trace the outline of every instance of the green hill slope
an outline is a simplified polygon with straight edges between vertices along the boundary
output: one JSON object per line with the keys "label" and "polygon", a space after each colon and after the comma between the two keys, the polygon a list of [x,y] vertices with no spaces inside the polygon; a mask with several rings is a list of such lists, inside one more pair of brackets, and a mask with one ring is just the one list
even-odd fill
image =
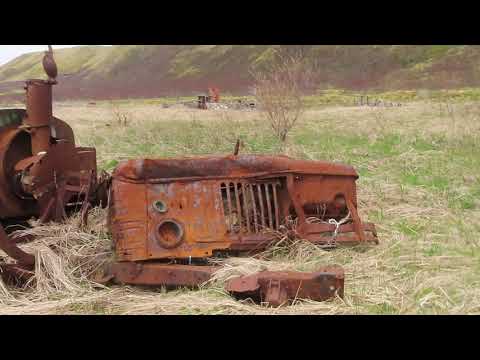
{"label": "green hill slope", "polygon": [[[252,67],[268,65],[275,50],[302,52],[308,61],[316,64],[319,89],[338,88],[353,90],[386,90],[428,88],[434,89],[447,88],[475,87],[480,85],[480,46],[440,45],[411,46],[389,45],[376,46],[372,45],[352,46],[318,45],[284,46],[252,45],[124,45],[111,47],[91,46],[54,50],[60,74],[56,95],[61,98],[86,98],[151,97],[173,94],[189,94],[203,90],[210,85],[217,85],[224,91],[243,94],[251,84],[249,71]],[[0,86],[5,94],[8,83],[31,78],[44,77],[41,65],[42,53],[33,53],[21,56],[0,67]]]}

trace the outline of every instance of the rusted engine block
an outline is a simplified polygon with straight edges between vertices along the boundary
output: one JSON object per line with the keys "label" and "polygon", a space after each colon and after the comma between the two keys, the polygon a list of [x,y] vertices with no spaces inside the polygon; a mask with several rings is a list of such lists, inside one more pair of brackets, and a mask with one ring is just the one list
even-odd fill
{"label": "rusted engine block", "polygon": [[[41,222],[62,221],[71,210],[81,210],[85,222],[89,206],[98,205],[101,198],[106,203],[106,182],[97,180],[96,152],[94,148],[77,147],[72,129],[68,124],[52,115],[52,86],[56,84],[57,71],[50,46],[50,51],[46,53],[43,62],[44,68],[48,76],[48,80],[28,80],[25,87],[26,93],[26,109],[12,109],[0,110],[0,219],[3,225],[16,224],[32,217],[39,218]],[[24,280],[32,274],[35,260],[33,255],[25,252],[17,246],[17,240],[10,238],[0,225],[0,249],[17,261],[7,264],[0,264],[0,274],[5,281]]]}
{"label": "rusted engine block", "polygon": [[[353,167],[317,161],[302,161],[280,156],[231,155],[233,156],[155,160],[146,159],[128,161],[117,167],[112,176],[109,222],[118,261],[109,268],[107,277],[123,283],[147,285],[179,285],[190,286],[202,283],[215,271],[215,267],[192,265],[206,258],[222,254],[261,251],[279,240],[279,236],[290,233],[320,246],[333,247],[340,244],[351,245],[378,241],[374,224],[362,223],[358,215],[355,182],[358,176]],[[236,294],[256,292],[258,298],[265,298],[273,304],[279,304],[292,299],[292,294],[307,294],[310,298],[322,300],[337,294],[343,295],[343,271],[321,272],[314,274],[284,273],[263,273],[247,281],[251,285],[244,292],[240,280],[230,283],[229,291]],[[271,288],[273,280],[278,286],[277,295]],[[319,282],[328,284],[327,288],[318,287]]]}

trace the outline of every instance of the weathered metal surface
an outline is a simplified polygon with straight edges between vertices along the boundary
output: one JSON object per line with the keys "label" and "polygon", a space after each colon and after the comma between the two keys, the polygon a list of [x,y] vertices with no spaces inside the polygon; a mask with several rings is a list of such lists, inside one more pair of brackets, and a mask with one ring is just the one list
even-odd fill
{"label": "weathered metal surface", "polygon": [[0,226],[0,248],[8,255],[13,258],[17,260],[18,264],[27,268],[33,267],[35,260],[34,256],[25,252],[17,246],[16,242],[9,238],[2,226]]}
{"label": "weathered metal surface", "polygon": [[[76,147],[72,129],[66,123],[52,116],[52,87],[56,82],[57,71],[51,48],[45,56],[43,64],[49,80],[27,80],[26,85],[26,110],[18,109],[0,111],[0,220],[19,220],[35,216],[43,222],[63,220],[71,209],[81,210],[84,221],[89,207],[88,203],[98,203],[97,194],[105,196],[105,189],[97,189],[97,170],[95,149]],[[9,238],[0,224],[0,248],[18,262],[16,264],[0,265],[2,270],[11,277],[30,271],[34,263],[34,257],[18,248],[15,240]],[[103,204],[107,203],[103,198]]]}
{"label": "weathered metal surface", "polygon": [[[362,223],[358,215],[355,180],[359,177],[352,167],[324,162],[294,160],[287,157],[253,156],[237,156],[160,160],[135,160],[126,162],[117,167],[113,175],[109,221],[119,261],[136,261],[173,258],[202,258],[212,256],[215,252],[256,251],[264,249],[279,239],[279,235],[292,234],[321,246],[352,245],[378,241],[374,225]],[[297,226],[287,229],[286,218],[294,219]],[[163,228],[165,221],[173,225]]]}
{"label": "weathered metal surface", "polygon": [[12,126],[17,126],[22,124],[23,119],[26,115],[26,110],[22,109],[0,109],[0,129],[1,127]]}
{"label": "weathered metal surface", "polygon": [[118,283],[151,286],[192,287],[198,286],[210,279],[212,275],[219,268],[214,266],[181,265],[177,264],[147,263],[122,262],[112,264],[103,276],[97,280],[102,283],[107,283],[112,280]]}
{"label": "weathered metal surface", "polygon": [[20,183],[25,194],[31,194],[38,203],[39,207],[39,215],[42,221],[46,222],[51,220],[56,221],[60,221],[66,216],[65,209],[72,200],[78,207],[82,206],[79,203],[80,199],[75,199],[82,195],[84,199],[88,199],[89,193],[95,184],[96,179],[96,175],[95,153],[94,149],[75,148],[74,144],[67,142],[59,142],[50,146],[50,150],[39,157],[33,157],[32,162],[24,161],[26,168],[16,167],[21,172]]}
{"label": "weathered metal surface", "polygon": [[[238,155],[240,142],[238,142],[233,156],[161,160],[132,160],[117,167],[112,178],[104,174],[98,180],[95,149],[76,147],[72,128],[52,115],[52,86],[56,83],[57,69],[50,46],[42,61],[49,80],[29,80],[26,85],[27,109],[0,113],[0,220],[20,219],[35,216],[43,222],[64,220],[71,210],[80,210],[83,224],[87,222],[88,209],[92,206],[109,204],[108,226],[112,233],[117,257],[101,280],[140,285],[197,286],[211,278],[217,267],[191,265],[192,259],[204,259],[218,253],[247,252],[263,250],[283,236],[298,236],[321,246],[378,242],[374,225],[362,223],[358,215],[355,182],[358,176],[353,167],[325,162],[295,160],[285,157]],[[237,296],[255,296],[274,307],[298,297],[324,301],[336,295],[343,296],[343,269],[329,268],[315,273],[263,273],[247,278],[232,280],[228,288]],[[16,240],[10,238],[0,225],[0,247],[17,262],[0,265],[1,277],[11,282],[24,282],[33,275],[34,257],[20,249]],[[218,89],[210,89],[210,96],[199,96],[198,107],[207,109],[207,102],[220,100]],[[167,263],[169,259],[175,259],[175,264]]]}
{"label": "weathered metal surface", "polygon": [[25,252],[17,246],[18,241],[9,237],[2,226],[0,224],[0,249],[4,251],[9,256],[16,260],[16,263],[6,264],[0,264],[0,276],[4,282],[13,285],[22,285],[26,282],[33,276],[33,272],[35,260],[34,256]]}
{"label": "weathered metal surface", "polygon": [[233,296],[238,299],[245,299],[249,298],[258,303],[265,303],[271,306],[276,307],[288,304],[297,299],[308,299],[316,301],[323,301],[332,299],[337,296],[343,298],[344,294],[344,272],[342,268],[338,266],[330,266],[312,273],[290,272],[273,272],[267,271],[258,273],[248,276],[244,276],[232,279],[226,284],[226,290]]}
{"label": "weathered metal surface", "polygon": [[20,266],[16,264],[0,264],[0,276],[5,283],[14,286],[22,286],[30,280],[34,275],[33,269],[28,271],[24,265]]}
{"label": "weathered metal surface", "polygon": [[26,88],[26,100],[27,112],[26,117],[23,122],[22,128],[30,133],[32,146],[32,154],[36,155],[42,152],[48,151],[50,145],[51,131],[52,107],[52,86],[49,82],[41,80],[28,80]]}

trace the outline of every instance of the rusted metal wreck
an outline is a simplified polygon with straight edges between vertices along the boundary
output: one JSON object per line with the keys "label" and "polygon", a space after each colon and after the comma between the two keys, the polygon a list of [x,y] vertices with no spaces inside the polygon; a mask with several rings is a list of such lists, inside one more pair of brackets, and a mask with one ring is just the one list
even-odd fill
{"label": "rusted metal wreck", "polygon": [[[43,60],[49,80],[28,80],[26,109],[1,110],[0,147],[0,218],[5,225],[37,216],[42,222],[60,221],[68,215],[70,210],[81,210],[85,222],[89,207],[101,204],[105,206],[108,193],[108,226],[112,236],[116,258],[96,280],[103,283],[113,282],[134,285],[197,286],[208,280],[218,268],[207,263],[210,257],[256,253],[278,242],[279,236],[295,236],[325,248],[378,242],[374,224],[362,222],[358,214],[356,188],[357,172],[349,166],[318,161],[301,161],[282,156],[238,155],[238,146],[233,155],[175,159],[141,159],[124,162],[115,169],[111,178],[103,175],[98,179],[95,148],[76,147],[72,129],[65,122],[52,116],[52,90],[57,72],[51,48]],[[324,300],[344,294],[344,274],[341,267],[330,266],[313,273],[283,272],[263,272],[229,281],[225,289],[238,299],[247,297],[276,306],[290,302],[297,297]],[[26,253],[0,227],[0,248],[16,261],[9,264],[0,264],[1,276],[8,281],[17,281],[33,276],[34,256]]]}
{"label": "rusted metal wreck", "polygon": [[18,242],[28,240],[24,238],[14,239],[8,235],[3,226],[20,223],[32,217],[38,218],[42,223],[63,220],[72,210],[81,210],[85,222],[89,207],[97,205],[101,202],[106,203],[107,177],[97,178],[96,152],[94,148],[77,147],[72,129],[68,124],[52,115],[52,86],[56,84],[57,69],[51,47],[45,54],[43,64],[49,80],[34,79],[26,81],[26,109],[10,109],[0,110],[0,216],[3,225],[0,229],[0,249],[16,261],[6,264],[0,264],[0,274],[6,282],[16,282],[27,279],[33,275],[35,258],[18,247]]}
{"label": "rusted metal wreck", "polygon": [[[279,234],[293,232],[297,236],[320,246],[330,248],[339,245],[353,245],[378,242],[374,224],[362,223],[358,215],[355,182],[358,176],[353,167],[317,161],[300,161],[281,156],[230,155],[232,156],[157,160],[144,159],[127,161],[117,167],[112,176],[109,221],[118,260],[107,272],[104,279],[130,284],[191,286],[200,284],[209,279],[216,267],[203,264],[205,259],[213,256],[257,252],[265,249],[279,240]],[[296,294],[319,300],[343,294],[343,271],[327,269],[313,274],[287,273],[263,273],[246,281],[250,285],[245,287],[244,279],[228,283],[228,291],[241,297],[241,293],[251,294],[255,287],[259,298],[278,299],[266,302],[278,304],[286,301]],[[293,219],[294,229],[288,229],[285,219]],[[277,295],[273,296],[273,285],[278,287]],[[329,286],[320,286],[323,282]]]}

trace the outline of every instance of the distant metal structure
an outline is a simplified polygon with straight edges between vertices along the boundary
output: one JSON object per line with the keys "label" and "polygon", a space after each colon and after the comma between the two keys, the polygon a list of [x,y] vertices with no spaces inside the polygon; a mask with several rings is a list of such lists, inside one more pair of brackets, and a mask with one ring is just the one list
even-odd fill
{"label": "distant metal structure", "polygon": [[199,109],[206,110],[208,109],[207,105],[208,99],[207,95],[202,95],[204,94],[197,96],[197,106]]}
{"label": "distant metal structure", "polygon": [[219,103],[220,101],[220,92],[218,88],[216,87],[209,87],[208,90],[207,94],[201,94],[197,96],[197,107],[200,109],[204,110],[208,109],[208,104],[211,103]]}
{"label": "distant metal structure", "polygon": [[379,107],[383,106],[384,107],[399,107],[403,105],[400,103],[396,103],[375,98],[373,98],[370,96],[362,95],[354,98],[354,104],[357,106],[362,106]]}
{"label": "distant metal structure", "polygon": [[209,100],[212,102],[216,103],[220,102],[220,90],[216,87],[211,87],[208,89],[209,93]]}

